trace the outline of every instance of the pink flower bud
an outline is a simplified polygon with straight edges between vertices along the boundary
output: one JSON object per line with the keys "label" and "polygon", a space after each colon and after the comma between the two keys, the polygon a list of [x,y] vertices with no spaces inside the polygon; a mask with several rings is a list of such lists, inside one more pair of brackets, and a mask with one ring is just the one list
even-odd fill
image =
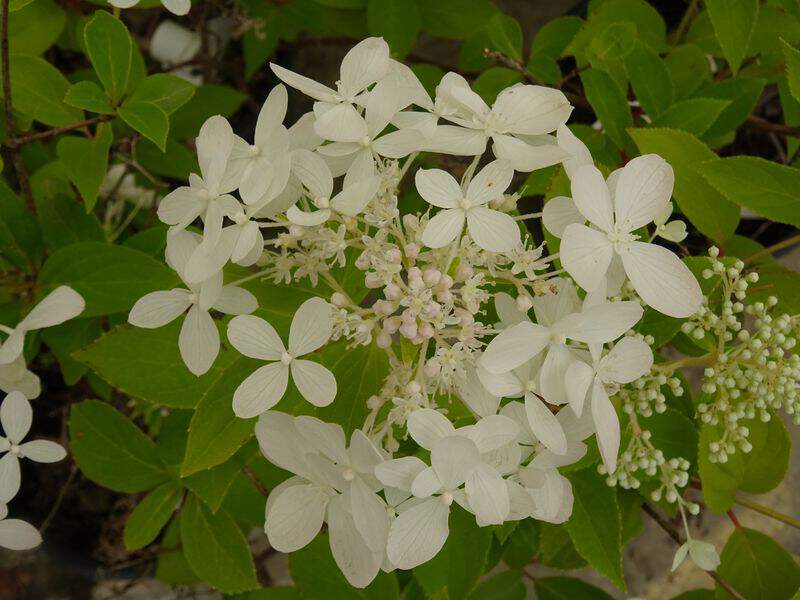
{"label": "pink flower bud", "polygon": [[349,303],[347,299],[343,294],[339,292],[335,292],[331,297],[331,304],[339,308],[342,308],[348,305]]}

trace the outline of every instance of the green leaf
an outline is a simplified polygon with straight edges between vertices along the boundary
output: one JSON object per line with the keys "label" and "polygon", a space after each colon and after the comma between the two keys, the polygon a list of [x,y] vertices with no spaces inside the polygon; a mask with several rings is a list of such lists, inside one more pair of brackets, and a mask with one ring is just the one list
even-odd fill
{"label": "green leaf", "polygon": [[602,477],[591,469],[585,469],[567,475],[573,487],[574,502],[572,515],[565,525],[578,553],[596,570],[607,577],[622,590],[626,588],[622,572],[621,531],[620,513],[614,488],[608,486]]}
{"label": "green leaf", "polygon": [[169,130],[169,119],[167,115],[158,105],[148,102],[125,101],[127,102],[118,109],[119,116],[131,127],[155,143],[158,148],[165,152],[167,137]]}
{"label": "green leaf", "polygon": [[587,562],[578,553],[564,525],[554,525],[547,523],[542,523],[540,529],[540,545],[539,560],[543,565],[561,569],[572,569],[586,566]]}
{"label": "green leaf", "polygon": [[449,522],[450,532],[445,545],[433,559],[413,569],[414,576],[429,596],[433,596],[445,589],[447,597],[453,600],[462,600],[468,596],[483,572],[492,536],[490,528],[478,527],[474,516],[454,504],[451,508]]}
{"label": "green leaf", "polygon": [[593,68],[581,73],[580,77],[588,100],[611,140],[621,149],[630,148],[632,145],[626,129],[633,126],[633,121],[627,99],[622,91],[607,72]]}
{"label": "green leaf", "polygon": [[621,520],[621,539],[624,546],[643,530],[642,508],[643,500],[642,496],[633,491],[619,488],[617,494]]}
{"label": "green leaf", "polygon": [[165,114],[170,115],[190,100],[195,92],[196,86],[182,78],[172,74],[159,73],[147,77],[141,81],[126,102],[136,103],[140,102],[153,104],[162,110]]}
{"label": "green leaf", "polygon": [[178,284],[178,278],[169,268],[144,253],[122,246],[91,242],[84,242],[64,247],[50,255],[40,271],[38,282],[38,293],[42,296],[60,285],[68,285],[82,295],[86,302],[86,308],[81,317],[88,317],[128,311],[139,298],[152,291],[170,289]]}
{"label": "green leaf", "polygon": [[[188,477],[182,479],[183,484],[189,489],[193,491],[197,497],[204,501],[212,512],[216,512],[220,509],[235,478],[242,470],[245,464],[257,453],[255,441],[252,445],[246,445],[237,452],[232,458],[213,468],[198,472]],[[263,510],[261,510],[261,519],[263,522]],[[263,496],[259,499],[263,502]]]}
{"label": "green leaf", "polygon": [[601,589],[581,580],[575,578],[558,576],[560,577],[549,577],[537,578],[534,583],[538,600],[613,600],[611,596]]}
{"label": "green leaf", "polygon": [[165,467],[158,454],[155,444],[135,425],[119,412],[106,403],[94,400],[89,400],[72,405],[69,422],[70,450],[74,460],[85,476],[103,486],[119,492],[133,493],[146,490],[165,481],[168,477]]}
{"label": "green leaf", "polygon": [[35,217],[27,208],[23,200],[17,196],[5,182],[0,178],[0,257],[17,267],[29,273],[32,266],[39,263],[42,252],[42,241],[40,229]]}
{"label": "green leaf", "polygon": [[523,36],[521,27],[518,21],[512,17],[499,12],[488,22],[487,28],[490,42],[495,49],[517,61],[522,61],[522,48]]}
{"label": "green leaf", "polygon": [[674,103],[657,117],[653,119],[652,125],[656,127],[671,128],[683,130],[696,136],[702,136],[715,122],[725,108],[729,105],[731,101],[709,98],[692,98]]}
{"label": "green leaf", "polygon": [[574,16],[565,16],[552,20],[545,24],[537,31],[531,44],[529,61],[527,68],[537,78],[547,83],[554,84],[561,78],[561,71],[555,59],[560,58],[583,24],[583,20]]}
{"label": "green leaf", "polygon": [[601,61],[623,59],[632,53],[637,43],[637,29],[634,23],[626,21],[612,22],[602,30],[599,35],[593,38],[589,44],[589,50]]}
{"label": "green leaf", "polygon": [[193,96],[188,102],[171,115],[171,129],[173,138],[181,140],[195,137],[206,119],[217,114],[228,117],[236,111],[245,99],[246,95],[236,89],[226,86],[211,84],[206,84],[197,87]]}
{"label": "green leaf", "polygon": [[709,444],[720,440],[724,432],[721,427],[704,424],[701,430],[698,449],[699,457],[699,472],[702,485],[704,499],[709,508],[717,512],[725,512],[732,507],[737,490],[755,494],[765,493],[776,487],[783,479],[786,473],[791,452],[791,440],[785,426],[779,417],[773,415],[768,423],[763,423],[759,418],[740,422],[750,430],[749,440],[753,447],[750,453],[745,454],[739,449],[723,463],[718,462],[712,463],[709,459]]}
{"label": "green leaf", "polygon": [[57,127],[71,124],[82,119],[82,111],[66,105],[63,100],[69,86],[67,79],[51,64],[39,57],[23,55],[11,55],[9,68],[13,108],[29,117],[46,125]]}
{"label": "green leaf", "polygon": [[274,52],[284,31],[281,31],[283,23],[282,23],[280,7],[255,0],[246,0],[248,18],[252,25],[242,38],[243,54],[245,66],[245,76],[248,80],[261,69],[266,67],[265,63]]}
{"label": "green leaf", "polygon": [[87,214],[81,205],[73,198],[63,195],[54,195],[47,197],[35,197],[35,203],[44,241],[48,248],[53,251],[72,244],[82,242],[106,242],[105,234],[95,214]]}
{"label": "green leaf", "polygon": [[701,49],[692,44],[684,44],[673,48],[664,60],[668,69],[673,86],[674,98],[680,100],[687,98],[711,78],[710,66],[706,56]]}
{"label": "green leaf", "polygon": [[450,39],[465,39],[477,31],[483,29],[496,13],[498,9],[488,0],[439,0],[435,2],[418,2],[421,13],[423,30],[434,36]]}
{"label": "green leaf", "polygon": [[87,373],[87,367],[74,359],[72,353],[97,339],[101,335],[102,331],[99,317],[93,319],[72,319],[60,325],[44,329],[41,334],[44,341],[52,351],[59,363],[66,385],[73,385]]}
{"label": "green leaf", "polygon": [[587,23],[575,37],[569,51],[580,57],[585,58],[589,44],[597,36],[611,23],[620,22],[629,22],[635,24],[639,40],[655,52],[662,52],[666,50],[665,36],[666,28],[664,21],[657,10],[653,6],[642,0],[604,0],[603,2],[593,3],[589,11]]}
{"label": "green leaf", "polygon": [[400,59],[404,58],[411,50],[418,36],[421,24],[419,9],[415,0],[370,0],[367,9],[367,21],[370,34],[383,37],[389,45],[393,54]]}
{"label": "green leaf", "polygon": [[112,102],[116,103],[120,100],[128,88],[133,62],[133,42],[129,33],[125,26],[121,21],[105,11],[97,11],[94,16],[84,29],[84,39],[87,53],[96,73]]}
{"label": "green leaf", "polygon": [[745,56],[755,26],[758,20],[759,6],[758,0],[706,0],[705,4],[717,39],[732,72],[736,74]]}
{"label": "green leaf", "polygon": [[38,0],[16,11],[10,11],[8,26],[9,30],[9,49],[11,54],[18,54],[39,55],[55,43],[64,28],[66,22],[65,11],[52,0]]}
{"label": "green leaf", "polygon": [[471,88],[482,97],[487,104],[492,104],[500,92],[508,87],[521,81],[522,77],[519,72],[503,67],[492,67],[482,72],[476,79]]}
{"label": "green leaf", "polygon": [[187,180],[190,173],[199,173],[199,166],[195,154],[191,152],[182,144],[169,137],[166,142],[165,151],[161,151],[151,140],[143,139],[136,144],[135,155],[138,162],[148,171],[153,174],[180,180]]}
{"label": "green leaf", "polygon": [[517,526],[505,543],[503,554],[503,560],[510,568],[521,569],[532,561],[539,549],[540,527],[537,521],[533,519],[523,519]]}
{"label": "green leaf", "polygon": [[[786,600],[793,597],[800,585],[800,568],[793,557],[783,548],[769,537],[757,531],[739,526],[728,540],[721,555],[721,562],[718,572],[721,578],[735,589],[746,600]],[[732,597],[718,585],[715,593],[717,600],[726,600]]]}
{"label": "green leaf", "polygon": [[[233,353],[222,351],[208,373],[198,377],[189,372],[180,356],[178,348],[178,339],[182,317],[159,329],[144,329],[126,325],[115,328],[98,339],[92,344],[75,354],[75,358],[89,366],[110,385],[130,396],[158,406],[177,408],[194,408],[203,395],[222,375],[235,358]],[[147,373],[148,377],[142,377],[142,373]]]}
{"label": "green leaf", "polygon": [[253,434],[254,419],[241,419],[234,414],[232,408],[233,393],[238,386],[257,366],[258,362],[245,358],[240,358],[227,367],[219,378],[202,396],[191,421],[185,456],[180,473],[184,477],[220,464],[232,456]]}
{"label": "green leaf", "polygon": [[183,493],[181,488],[173,482],[167,482],[154,489],[142,499],[127,519],[124,529],[124,545],[129,552],[145,547],[155,539],[167,523],[174,512]]}
{"label": "green leaf", "polygon": [[739,220],[739,208],[714,189],[699,173],[696,168],[700,163],[717,159],[716,155],[705,145],[689,133],[673,129],[647,128],[629,130],[641,153],[657,153],[671,164],[675,173],[675,186],[673,194],[681,211],[698,230],[716,242],[721,244],[734,233]]}
{"label": "green leaf", "polygon": [[800,226],[800,200],[796,194],[800,183],[800,173],[797,169],[751,156],[734,156],[702,164],[697,169],[709,184],[731,201],[769,219],[793,225]]}
{"label": "green leaf", "polygon": [[77,188],[81,195],[87,212],[91,212],[95,205],[102,184],[107,172],[109,150],[113,141],[112,126],[106,122],[98,126],[95,138],[62,137],[57,143],[57,154],[69,178]]}
{"label": "green leaf", "polygon": [[704,139],[716,146],[719,141],[739,127],[753,110],[764,88],[765,80],[753,78],[737,77],[712,83],[703,87],[695,93],[696,97],[716,98],[730,101],[729,105],[722,111],[717,120],[704,134]]}
{"label": "green leaf", "polygon": [[523,600],[526,596],[526,588],[522,580],[522,574],[517,571],[501,572],[482,582],[475,588],[469,596],[469,600]]}
{"label": "green leaf", "polygon": [[70,106],[101,114],[114,115],[114,110],[109,101],[107,96],[97,84],[91,81],[80,81],[70,86],[64,98],[64,103]]}
{"label": "green leaf", "polygon": [[187,562],[180,545],[180,512],[169,524],[161,541],[156,570],[156,577],[163,582],[174,585],[183,585],[197,583],[199,580]]}
{"label": "green leaf", "polygon": [[800,102],[800,52],[782,39],[780,40],[786,67],[786,75],[788,82],[789,88],[794,99]]}
{"label": "green leaf", "polygon": [[397,580],[393,573],[380,572],[370,585],[362,589],[355,588],[350,585],[332,558],[327,533],[320,533],[312,542],[299,551],[289,554],[289,569],[292,579],[301,592],[302,597],[308,600],[394,600],[400,597]]}
{"label": "green leaf", "polygon": [[181,539],[184,555],[192,570],[201,578],[225,593],[237,593],[255,589],[259,587],[250,550],[246,539],[234,521],[225,511],[221,510],[214,514],[196,496],[190,495],[187,499],[181,514]]}
{"label": "green leaf", "polygon": [[628,55],[624,61],[626,72],[639,102],[641,106],[649,116],[656,117],[669,107],[673,100],[673,91],[669,73],[666,65],[659,55],[642,44],[637,44],[636,50]]}

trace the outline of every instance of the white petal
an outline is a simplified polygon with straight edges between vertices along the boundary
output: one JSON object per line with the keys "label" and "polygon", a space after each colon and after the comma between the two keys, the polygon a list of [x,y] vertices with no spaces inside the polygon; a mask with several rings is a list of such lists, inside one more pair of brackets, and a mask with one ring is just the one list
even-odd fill
{"label": "white petal", "polygon": [[385,486],[399,489],[410,492],[412,483],[419,473],[426,469],[425,463],[417,457],[413,456],[409,456],[383,462],[376,466],[374,470],[375,475]]}
{"label": "white petal", "polygon": [[372,144],[372,149],[379,155],[388,158],[397,159],[407,156],[413,152],[421,151],[426,143],[424,136],[418,131],[411,129],[402,129],[379,136]]}
{"label": "white petal", "polygon": [[257,121],[254,136],[255,144],[260,147],[266,146],[270,141],[269,137],[271,133],[281,125],[286,114],[288,103],[288,96],[287,91],[284,85],[278,83],[270,92],[260,110]]}
{"label": "white petal", "polygon": [[[358,527],[362,515],[353,508],[347,506],[343,496],[337,496],[331,500],[328,510],[328,519],[329,541],[332,554],[337,565],[349,583],[357,588],[364,588],[372,581],[379,572],[386,544],[386,532],[384,532],[382,544],[378,551],[372,548]],[[384,527],[388,532],[388,515],[384,508],[380,508],[386,522]]]}
{"label": "white petal", "polygon": [[407,429],[412,438],[417,444],[426,449],[431,450],[438,441],[444,438],[455,434],[455,429],[452,423],[441,413],[432,409],[425,408],[413,411],[407,420]]}
{"label": "white petal", "polygon": [[236,389],[233,399],[233,411],[239,418],[249,418],[257,416],[272,408],[284,395],[288,382],[289,368],[279,362],[274,362],[259,368],[244,380]]}
{"label": "white petal", "polygon": [[491,373],[483,367],[479,365],[476,371],[481,384],[490,395],[492,397],[504,398],[507,397],[518,397],[522,395],[523,391],[523,385],[519,378],[512,370],[506,373],[498,374]]}
{"label": "white petal", "polygon": [[[515,171],[528,172],[557,164],[569,156],[564,150],[557,145],[551,136],[541,136],[543,138],[549,138],[553,143],[529,143],[521,139],[508,135],[494,134],[492,138],[493,142],[493,151],[496,157],[508,161]],[[539,136],[530,136],[535,138]]]}
{"label": "white petal", "polygon": [[419,169],[415,175],[415,184],[418,192],[428,203],[434,206],[442,208],[455,208],[459,206],[463,196],[461,189],[458,183],[450,174],[443,170],[439,169]]}
{"label": "white petal", "polygon": [[240,234],[231,254],[231,261],[242,266],[250,266],[256,262],[261,255],[264,245],[264,240],[257,222],[251,221],[240,228]]}
{"label": "white petal", "polygon": [[258,307],[258,302],[254,295],[246,289],[233,285],[227,285],[222,287],[219,297],[213,306],[214,309],[229,315],[245,315],[255,311]]}
{"label": "white petal", "polygon": [[472,206],[476,206],[483,205],[494,199],[501,197],[510,184],[514,174],[514,171],[509,162],[504,160],[495,160],[483,167],[474,177],[468,186],[466,195]]}
{"label": "white petal", "polygon": [[207,202],[198,196],[199,190],[186,186],[182,186],[174,190],[165,196],[159,203],[157,213],[160,220],[165,224],[177,226],[182,228],[187,226],[201,215],[205,211]]}
{"label": "white petal", "polygon": [[565,373],[565,384],[567,397],[570,407],[575,414],[581,416],[588,391],[595,375],[594,369],[589,365],[577,359],[569,365]]}
{"label": "white petal", "polygon": [[593,160],[590,152],[584,143],[578,138],[572,132],[565,124],[561,124],[557,131],[557,141],[560,147],[567,151],[571,157],[563,161],[564,169],[570,179],[573,175],[581,166],[593,164]]}
{"label": "white petal", "polygon": [[689,554],[692,561],[700,568],[707,571],[713,571],[719,566],[721,561],[714,545],[710,543],[692,539],[689,543]]}
{"label": "white petal", "polygon": [[643,310],[640,304],[634,301],[618,301],[600,304],[586,308],[580,313],[569,315],[557,323],[557,329],[567,337],[571,339],[589,344],[602,344],[616,339],[633,327],[642,318]]}
{"label": "white petal", "polygon": [[520,244],[520,232],[518,224],[510,215],[482,206],[474,206],[467,211],[467,226],[471,237],[478,246],[490,252],[508,252]]}
{"label": "white petal", "polygon": [[614,201],[616,224],[620,231],[629,232],[639,228],[651,222],[668,206],[674,185],[674,175],[672,167],[660,156],[653,154],[647,154],[635,158],[626,164],[616,184]]}
{"label": "white petal", "polygon": [[463,484],[469,474],[479,464],[480,458],[477,446],[468,438],[456,435],[445,438],[437,442],[431,450],[431,464],[443,488],[447,490],[453,490]]}
{"label": "white petal", "polygon": [[54,442],[47,440],[34,440],[20,445],[23,457],[41,463],[50,463],[57,462],[66,457],[66,451],[62,446]]}
{"label": "white petal", "polygon": [[649,345],[639,338],[629,337],[624,337],[616,343],[612,350],[602,359],[597,372],[604,381],[622,384],[630,383],[649,372],[653,362],[653,354]]}
{"label": "white petal", "polygon": [[432,467],[428,467],[421,471],[412,481],[410,490],[413,495],[418,498],[427,498],[442,490],[442,483]]}
{"label": "white petal", "polygon": [[282,80],[286,84],[319,101],[324,101],[328,102],[335,101],[336,97],[336,92],[330,88],[319,83],[311,79],[284,68],[276,64],[270,62],[270,67],[277,77]]}
{"label": "white petal", "polygon": [[345,188],[331,200],[331,207],[339,213],[350,216],[355,216],[362,212],[367,205],[375,196],[378,190],[380,183],[380,177],[371,177],[357,182]]}
{"label": "white petal", "polygon": [[550,404],[561,405],[566,404],[568,400],[565,385],[565,376],[568,366],[577,359],[566,345],[559,344],[552,344],[549,348],[539,373],[539,389],[541,394]]}
{"label": "white petal", "polygon": [[17,359],[22,357],[24,346],[25,333],[24,329],[18,327],[17,329],[13,330],[6,340],[0,343],[0,365],[5,365],[13,363]]}
{"label": "white petal", "polygon": [[573,411],[569,410],[563,410],[559,411],[557,418],[569,442],[583,441],[595,432],[594,423],[591,415],[591,411],[584,409],[581,416],[577,417]]}
{"label": "white petal", "polygon": [[496,414],[502,396],[491,394],[482,383],[475,368],[469,368],[465,377],[457,377],[456,384],[460,398],[473,412],[480,417]]}
{"label": "white petal", "polygon": [[214,195],[225,192],[220,187],[234,143],[234,135],[230,125],[226,119],[216,114],[205,121],[201,128],[196,141],[196,148],[201,172],[205,183]]}
{"label": "white petal", "polygon": [[0,547],[15,551],[28,550],[36,547],[41,544],[42,540],[41,536],[36,528],[24,521],[17,519],[5,519],[0,521]]}
{"label": "white petal", "polygon": [[492,108],[492,114],[499,119],[506,131],[523,134],[543,134],[553,132],[561,125],[565,123],[572,111],[572,107],[564,94],[559,90],[542,86],[524,85],[517,85],[506,89],[499,94]]}
{"label": "white petal", "polygon": [[292,153],[291,164],[292,171],[311,194],[313,200],[319,197],[330,198],[333,188],[333,179],[330,170],[322,157],[318,154],[305,150],[297,150]]}
{"label": "white petal", "polygon": [[437,498],[431,498],[410,508],[399,515],[391,525],[387,547],[387,555],[392,564],[401,569],[410,569],[426,562],[438,554],[445,542],[449,533],[448,523],[449,513],[449,507]]}
{"label": "white petal", "polygon": [[360,473],[365,474],[373,475],[375,467],[384,461],[384,456],[381,452],[361,430],[355,430],[351,436],[349,451],[351,465]]}
{"label": "white petal", "polygon": [[260,417],[255,426],[255,434],[262,453],[273,463],[281,468],[297,474],[306,474],[307,470],[304,456],[308,451],[305,439],[295,426],[295,420],[292,416],[276,411],[265,411]]}
{"label": "white petal", "polygon": [[674,556],[671,571],[675,571],[684,561],[687,555],[689,548],[689,542],[688,542],[681,545],[676,552]]}
{"label": "white petal", "polygon": [[362,91],[388,74],[390,65],[389,48],[388,44],[381,37],[370,37],[360,42],[347,53],[342,61],[340,74],[341,88],[344,95],[354,95]]}
{"label": "white petal", "polygon": [[563,430],[559,422],[556,417],[535,393],[528,392],[525,396],[525,409],[529,425],[536,438],[546,447],[553,452],[557,454],[565,454],[567,450],[567,441]]}
{"label": "white petal", "polygon": [[31,426],[33,413],[30,402],[19,392],[12,392],[7,395],[0,406],[0,419],[5,435],[13,444],[19,444],[29,432]]}
{"label": "white petal", "polygon": [[266,520],[265,530],[271,546],[281,552],[293,552],[303,547],[313,540],[321,529],[329,497],[319,487],[312,485],[295,485],[282,490],[278,498],[271,501],[270,510]]}
{"label": "white petal", "polygon": [[702,291],[695,277],[684,263],[674,254],[665,248],[652,244],[641,242],[630,242],[620,253],[626,273],[640,297],[650,306],[661,313],[678,318],[690,317],[699,308],[702,301]]}
{"label": "white petal", "polygon": [[358,142],[368,135],[367,125],[364,119],[351,104],[344,103],[336,105],[322,115],[318,117],[314,125],[315,132],[324,139],[337,142]]}
{"label": "white petal", "polygon": [[178,16],[182,16],[187,14],[191,7],[191,0],[161,0],[164,7],[169,11]]}
{"label": "white petal", "polygon": [[[536,457],[530,463],[531,467],[538,469],[544,469],[557,468],[575,463],[583,457],[587,451],[587,447],[583,442],[568,440],[568,445],[567,452],[562,455],[557,455],[550,451],[545,449],[537,453]],[[568,413],[570,411],[560,411],[564,412]]]}
{"label": "white petal", "polygon": [[620,441],[620,426],[616,412],[606,393],[602,384],[599,380],[595,380],[592,390],[591,410],[596,430],[597,441],[604,464],[608,473],[615,473]]}
{"label": "white petal", "polygon": [[148,294],[139,299],[132,308],[128,316],[128,322],[137,327],[148,328],[158,328],[172,321],[185,312],[192,303],[187,290],[179,289],[174,289],[169,291],[159,291]]}
{"label": "white petal", "polygon": [[64,322],[77,316],[85,309],[85,303],[83,297],[68,286],[59,286],[38,303],[20,323],[19,328],[25,330],[31,330],[54,326]]}
{"label": "white petal", "polygon": [[16,495],[20,487],[21,477],[19,460],[16,455],[9,452],[0,457],[0,502],[7,503],[11,501]]}
{"label": "white petal", "polygon": [[301,395],[314,406],[321,407],[327,406],[332,403],[336,395],[337,386],[335,378],[331,371],[318,363],[308,360],[294,359],[290,367],[293,380]]}
{"label": "white petal", "polygon": [[559,518],[559,514],[563,514],[566,509],[571,514],[572,503],[571,484],[555,469],[548,469],[544,470],[530,470],[527,474],[534,475],[534,479],[521,474],[521,479],[529,491],[535,502],[536,506],[533,516],[538,519],[553,523],[562,522],[567,519]]}
{"label": "white petal", "polygon": [[445,246],[452,242],[460,234],[463,229],[465,220],[465,214],[463,210],[459,208],[447,209],[441,211],[429,220],[422,234],[422,240],[425,245],[431,248],[440,248]]}
{"label": "white petal", "polygon": [[357,477],[351,482],[350,493],[350,506],[355,526],[362,538],[373,552],[382,556],[385,550],[390,522],[385,503],[365,485],[361,478]]}
{"label": "white petal", "polygon": [[292,206],[286,210],[286,217],[290,222],[301,226],[312,227],[320,225],[325,222],[331,217],[332,211],[329,209],[324,209],[311,212],[306,212],[301,210],[296,206]]}
{"label": "white petal", "polygon": [[603,280],[610,264],[614,253],[613,246],[604,233],[580,224],[571,224],[566,227],[563,233],[559,254],[563,267],[584,290],[591,291],[597,288]]}
{"label": "white petal", "polygon": [[228,339],[235,349],[244,355],[254,359],[274,361],[280,359],[285,350],[283,343],[274,328],[264,320],[258,317],[250,315],[241,315],[233,318],[228,324],[227,333]]}
{"label": "white petal", "polygon": [[339,424],[327,423],[315,417],[309,416],[299,416],[294,419],[295,426],[303,437],[306,445],[337,463],[346,464],[348,459],[346,448],[344,431]]}
{"label": "white petal", "polygon": [[232,225],[223,229],[218,243],[213,246],[202,244],[193,252],[187,263],[183,275],[184,281],[188,284],[198,284],[208,279],[221,271],[230,258],[239,237],[239,227]]}
{"label": "white petal", "polygon": [[[346,172],[342,184],[343,190],[361,182],[365,180],[372,180],[376,177],[377,167],[373,153],[370,149],[365,147],[359,151],[344,158],[352,162],[346,168]],[[329,168],[334,169],[328,164]]]}
{"label": "white petal", "polygon": [[586,220],[583,216],[577,209],[572,199],[568,197],[558,196],[549,200],[544,204],[542,218],[542,223],[549,232],[558,238],[562,237],[566,227],[574,223],[582,224]]}
{"label": "white petal", "polygon": [[489,452],[497,449],[511,442],[518,436],[519,428],[515,421],[503,415],[493,414],[482,418],[474,425],[468,428],[467,437],[473,441],[481,453]]}
{"label": "white petal", "polygon": [[614,230],[614,216],[611,195],[602,173],[592,165],[585,165],[576,171],[571,181],[572,197],[578,210],[594,225],[605,232],[610,232]]}
{"label": "white petal", "polygon": [[288,348],[290,353],[294,356],[302,356],[318,349],[329,340],[332,330],[332,306],[320,297],[314,297],[304,302],[294,314],[290,328]]}
{"label": "white petal", "polygon": [[184,320],[179,336],[179,348],[181,356],[188,369],[194,374],[199,376],[208,371],[219,353],[220,343],[218,330],[213,320],[207,311],[203,311],[196,304],[188,312]]}
{"label": "white petal", "polygon": [[495,294],[495,310],[500,320],[500,324],[505,328],[515,325],[521,322],[530,320],[525,313],[520,310],[517,305],[515,300],[508,294],[504,292],[499,292]]}
{"label": "white petal", "polygon": [[529,322],[522,322],[503,331],[494,338],[487,347],[479,360],[479,364],[489,372],[495,374],[508,372],[525,363],[540,353],[549,344],[551,332],[546,328]]}
{"label": "white petal", "polygon": [[495,470],[484,463],[480,463],[469,475],[466,480],[465,489],[469,504],[479,521],[485,524],[502,524],[508,516],[510,509],[510,503],[507,486],[501,476]]}
{"label": "white petal", "polygon": [[483,154],[486,147],[487,137],[483,131],[450,125],[437,125],[432,137],[427,139],[424,148],[427,152],[448,154],[456,156],[475,156]]}

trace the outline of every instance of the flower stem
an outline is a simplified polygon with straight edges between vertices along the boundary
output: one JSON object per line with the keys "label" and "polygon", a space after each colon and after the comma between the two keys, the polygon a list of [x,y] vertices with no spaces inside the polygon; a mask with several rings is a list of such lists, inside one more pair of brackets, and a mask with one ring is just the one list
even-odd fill
{"label": "flower stem", "polygon": [[794,518],[766,506],[760,504],[748,499],[736,496],[733,501],[738,505],[746,507],[759,513],[791,526],[800,530],[800,520]]}

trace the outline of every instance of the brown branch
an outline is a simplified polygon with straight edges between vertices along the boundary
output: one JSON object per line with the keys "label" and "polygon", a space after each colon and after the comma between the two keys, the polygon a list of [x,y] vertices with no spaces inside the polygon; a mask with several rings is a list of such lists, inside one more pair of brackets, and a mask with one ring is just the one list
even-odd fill
{"label": "brown branch", "polygon": [[[9,49],[9,0],[2,0],[2,23],[0,27],[0,49],[2,65],[2,82],[6,127],[6,135],[10,138],[16,135],[17,131],[16,123],[13,115],[11,91]],[[35,213],[35,205],[30,187],[28,172],[18,148],[11,146],[9,151],[20,189],[30,210]]]}
{"label": "brown branch", "polygon": [[244,473],[253,483],[256,488],[265,498],[269,496],[269,492],[266,488],[251,469],[247,466],[243,466],[242,469]]}
{"label": "brown branch", "polygon": [[26,144],[36,141],[47,140],[65,133],[114,119],[113,115],[100,115],[96,117],[61,127],[26,135],[8,139],[5,145],[11,148],[18,148]]}
{"label": "brown branch", "polygon": [[[685,542],[679,532],[672,526],[670,522],[651,507],[648,503],[644,503],[642,506],[644,512],[669,535],[676,544],[681,545]],[[731,585],[724,581],[716,571],[705,571],[715,582],[736,600],[745,600]]]}
{"label": "brown branch", "polygon": [[749,115],[745,121],[745,125],[754,130],[764,131],[786,136],[791,136],[800,137],[800,128],[778,123],[774,123],[756,115]]}

